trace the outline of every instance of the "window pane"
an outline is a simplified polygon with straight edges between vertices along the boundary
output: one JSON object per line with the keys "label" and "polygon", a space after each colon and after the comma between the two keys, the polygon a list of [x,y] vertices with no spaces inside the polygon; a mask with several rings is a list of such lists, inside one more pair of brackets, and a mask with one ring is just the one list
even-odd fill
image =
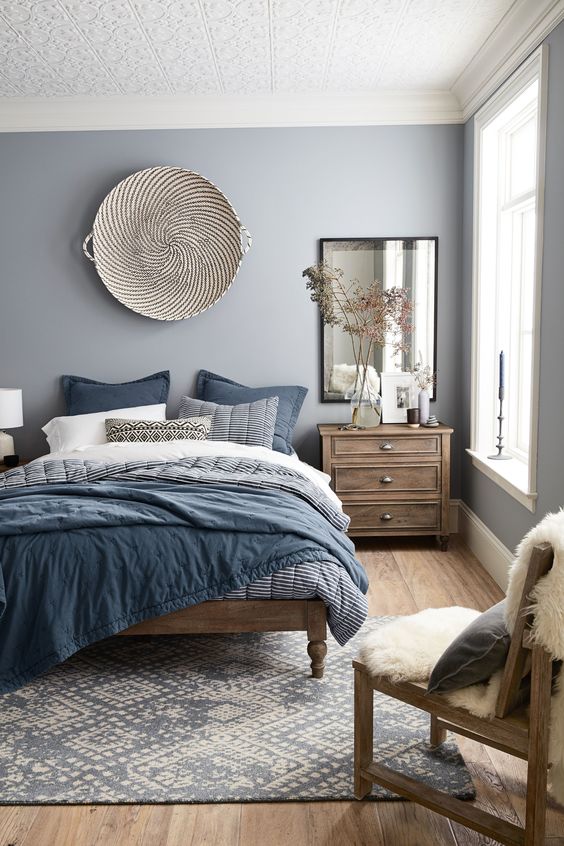
{"label": "window pane", "polygon": [[505,378],[504,435],[507,452],[518,462],[529,463],[534,333],[533,321],[535,280],[537,165],[539,85],[537,80],[531,81],[505,102],[480,130],[478,142],[479,182],[477,236],[479,245],[477,272],[477,301],[478,331],[475,366],[473,446],[478,452],[487,455],[493,452],[497,432],[499,355],[503,349],[506,356]]}
{"label": "window pane", "polygon": [[536,172],[536,113],[529,120],[510,135],[510,147],[509,151],[510,161],[510,172],[509,199],[530,191],[534,188]]}
{"label": "window pane", "polygon": [[527,209],[522,216],[522,247],[521,251],[522,269],[520,298],[521,302],[521,316],[519,330],[519,375],[517,388],[518,394],[515,445],[518,450],[528,455],[529,450],[530,424],[530,406],[532,386],[533,322],[534,261],[535,257],[535,209]]}

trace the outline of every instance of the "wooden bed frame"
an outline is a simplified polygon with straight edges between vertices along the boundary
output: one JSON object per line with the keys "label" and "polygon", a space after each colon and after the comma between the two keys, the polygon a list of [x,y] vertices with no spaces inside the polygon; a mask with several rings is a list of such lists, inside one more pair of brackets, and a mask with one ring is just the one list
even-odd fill
{"label": "wooden bed frame", "polygon": [[120,636],[202,634],[220,634],[250,632],[307,631],[308,642],[307,651],[311,660],[311,676],[318,679],[323,677],[327,647],[326,606],[319,600],[212,600],[139,623],[119,633]]}

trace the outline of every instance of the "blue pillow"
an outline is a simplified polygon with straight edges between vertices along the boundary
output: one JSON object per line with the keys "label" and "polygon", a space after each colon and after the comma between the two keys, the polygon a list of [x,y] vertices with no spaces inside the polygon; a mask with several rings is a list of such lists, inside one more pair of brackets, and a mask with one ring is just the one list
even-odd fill
{"label": "blue pillow", "polygon": [[67,415],[77,415],[147,405],[153,405],[167,402],[170,385],[170,371],[162,371],[135,381],[112,384],[72,375],[63,375],[62,379],[64,395],[67,408]]}
{"label": "blue pillow", "polygon": [[308,389],[301,386],[272,386],[257,388],[250,388],[221,376],[205,370],[200,370],[197,379],[197,398],[206,401],[226,405],[235,405],[275,396],[279,398],[276,422],[272,449],[285,454],[293,454],[292,441],[293,431],[300,411]]}

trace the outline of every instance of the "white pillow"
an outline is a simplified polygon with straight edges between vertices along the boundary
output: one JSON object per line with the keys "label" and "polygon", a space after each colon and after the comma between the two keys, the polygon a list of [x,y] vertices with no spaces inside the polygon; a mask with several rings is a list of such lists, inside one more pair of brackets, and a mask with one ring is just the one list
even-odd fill
{"label": "white pillow", "polygon": [[41,429],[46,435],[50,452],[70,452],[81,447],[107,443],[105,424],[106,418],[118,417],[122,419],[139,419],[155,421],[166,421],[166,403],[153,405],[116,409],[87,414],[55,417]]}

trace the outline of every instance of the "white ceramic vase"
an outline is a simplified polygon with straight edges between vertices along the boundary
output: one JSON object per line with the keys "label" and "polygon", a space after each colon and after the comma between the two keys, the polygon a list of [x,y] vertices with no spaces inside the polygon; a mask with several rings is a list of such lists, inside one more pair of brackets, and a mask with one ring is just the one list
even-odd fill
{"label": "white ceramic vase", "polygon": [[421,389],[418,396],[418,405],[420,413],[420,424],[425,425],[429,419],[430,405],[430,401],[429,394],[427,389]]}

